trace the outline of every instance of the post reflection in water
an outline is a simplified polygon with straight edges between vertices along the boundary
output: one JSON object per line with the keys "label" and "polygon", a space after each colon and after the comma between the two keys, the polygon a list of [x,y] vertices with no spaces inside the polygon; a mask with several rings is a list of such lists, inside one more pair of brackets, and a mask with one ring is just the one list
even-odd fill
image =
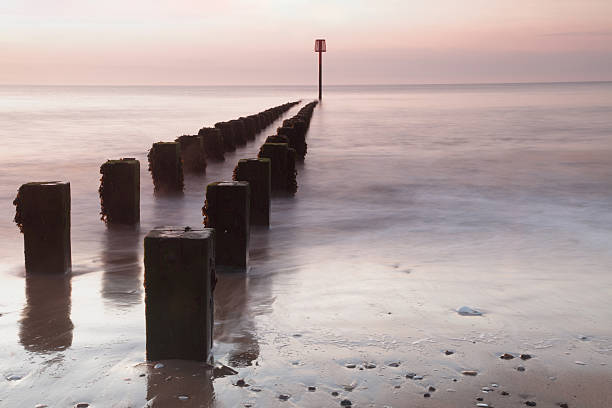
{"label": "post reflection in water", "polygon": [[257,267],[268,258],[269,240],[267,230],[261,229],[254,229],[251,233],[251,248],[250,253],[251,270],[247,273],[218,273],[218,282],[214,292],[215,304],[215,325],[214,329],[215,359],[227,358],[227,365],[236,368],[252,366],[259,356],[260,349],[256,333],[255,318],[258,314],[267,312],[273,300],[271,293],[271,277],[266,275]]}
{"label": "post reflection in water", "polygon": [[22,312],[19,335],[20,342],[27,351],[42,353],[49,353],[66,349],[72,345],[74,327],[70,317],[71,311],[71,276],[64,274],[56,275],[30,274],[25,277],[26,304]]}
{"label": "post reflection in water", "polygon": [[141,256],[142,251],[140,245],[141,239],[139,227],[130,226],[109,226],[105,232],[104,247],[102,253],[102,260],[104,271],[101,286],[101,294],[107,303],[115,307],[131,307],[142,302],[142,286],[141,277],[142,273]]}

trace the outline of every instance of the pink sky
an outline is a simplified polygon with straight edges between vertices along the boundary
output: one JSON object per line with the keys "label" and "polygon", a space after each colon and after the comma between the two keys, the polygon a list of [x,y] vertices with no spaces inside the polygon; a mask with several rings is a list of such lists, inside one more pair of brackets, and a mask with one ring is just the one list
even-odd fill
{"label": "pink sky", "polygon": [[131,84],[176,85],[269,84],[313,84],[316,80],[317,61],[313,48],[314,38],[327,38],[328,50],[324,57],[325,81],[330,84],[496,82],[612,80],[612,0],[239,0],[214,1],[196,0],[1,0],[0,5],[0,84]]}

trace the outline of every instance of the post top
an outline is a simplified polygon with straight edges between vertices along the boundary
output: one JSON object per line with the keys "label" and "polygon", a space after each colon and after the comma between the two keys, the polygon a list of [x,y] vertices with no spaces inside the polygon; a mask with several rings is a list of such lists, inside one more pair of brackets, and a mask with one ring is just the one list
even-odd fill
{"label": "post top", "polygon": [[67,181],[45,181],[43,182],[29,182],[24,184],[23,186],[44,186],[42,187],[49,186],[58,186],[67,185],[71,184]]}
{"label": "post top", "polygon": [[206,239],[214,237],[214,229],[210,228],[200,228],[196,229],[186,226],[157,226],[146,235],[145,239],[161,239],[165,238],[172,239]]}

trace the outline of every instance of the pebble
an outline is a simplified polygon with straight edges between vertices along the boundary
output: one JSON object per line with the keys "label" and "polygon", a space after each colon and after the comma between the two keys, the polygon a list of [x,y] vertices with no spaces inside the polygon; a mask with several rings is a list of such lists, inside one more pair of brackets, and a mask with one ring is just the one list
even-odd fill
{"label": "pebble", "polygon": [[400,363],[398,362],[394,362],[387,364],[391,367],[399,367]]}
{"label": "pebble", "polygon": [[312,392],[316,391],[316,387],[314,386],[308,386],[308,391]]}
{"label": "pebble", "polygon": [[456,392],[456,390],[454,389],[453,389],[450,388],[445,391],[449,392]]}
{"label": "pebble", "polygon": [[537,405],[536,402],[532,401],[527,401],[526,400],[525,405],[532,407],[536,406]]}
{"label": "pebble", "polygon": [[165,367],[166,366],[162,363],[159,363],[155,364],[153,368],[156,369],[160,369]]}
{"label": "pebble", "polygon": [[506,360],[510,360],[515,358],[514,356],[508,353],[504,353],[504,354],[500,356],[500,358]]}
{"label": "pebble", "polygon": [[561,408],[569,408],[569,405],[566,403],[558,403],[557,405]]}
{"label": "pebble", "polygon": [[482,312],[479,311],[466,306],[463,306],[457,310],[457,314],[464,316],[481,316]]}
{"label": "pebble", "polygon": [[33,408],[47,408],[48,406],[49,405],[43,404],[38,404]]}
{"label": "pebble", "polygon": [[444,355],[448,355],[446,356],[454,354],[454,351],[448,350],[447,349],[444,353],[446,354]]}
{"label": "pebble", "polygon": [[465,370],[461,372],[462,375],[469,376],[476,376],[478,374],[477,371],[473,370]]}
{"label": "pebble", "polygon": [[17,381],[22,379],[22,376],[16,375],[12,374],[14,375],[10,375],[7,377],[5,378],[9,381]]}
{"label": "pebble", "polygon": [[356,367],[356,365],[352,363],[349,363],[344,366],[347,368],[352,369]]}
{"label": "pebble", "polygon": [[432,386],[429,386],[428,391],[433,392],[437,391],[436,390],[436,388]]}
{"label": "pebble", "polygon": [[522,360],[528,360],[532,358],[533,357],[529,354],[521,354],[520,357]]}
{"label": "pebble", "polygon": [[250,390],[254,392],[260,392],[261,390],[261,388],[257,387],[251,387]]}
{"label": "pebble", "polygon": [[281,394],[277,397],[281,400],[285,401],[289,399],[290,397],[289,395],[285,394]]}
{"label": "pebble", "polygon": [[485,403],[477,403],[476,406],[479,407],[489,407],[489,405]]}
{"label": "pebble", "polygon": [[401,386],[399,385],[395,385],[394,388],[397,389],[401,388]]}
{"label": "pebble", "polygon": [[416,373],[408,373],[407,375],[406,373],[406,378],[413,379],[416,375]]}
{"label": "pebble", "polygon": [[75,408],[85,408],[89,407],[89,403],[77,403],[75,406]]}
{"label": "pebble", "polygon": [[340,402],[341,407],[342,406],[351,406],[352,404],[351,400],[345,399]]}
{"label": "pebble", "polygon": [[424,396],[424,398],[428,398],[432,396],[431,395],[430,393],[425,393]]}
{"label": "pebble", "polygon": [[190,398],[189,397],[184,395],[180,395],[179,397],[178,395],[178,399],[182,401],[186,401]]}
{"label": "pebble", "polygon": [[519,366],[515,369],[520,372],[524,372],[525,371],[525,367],[521,366]]}
{"label": "pebble", "polygon": [[580,365],[587,365],[587,363],[580,361],[575,361],[575,364]]}
{"label": "pebble", "polygon": [[333,396],[337,396],[340,394],[336,391],[334,391],[330,394]]}
{"label": "pebble", "polygon": [[499,385],[495,383],[492,383],[491,386],[492,387],[496,388],[500,386]]}
{"label": "pebble", "polygon": [[372,363],[367,363],[364,365],[366,369],[372,369],[376,368],[376,365]]}
{"label": "pebble", "polygon": [[235,385],[241,387],[245,387],[249,385],[242,379],[240,379],[238,380],[237,381]]}
{"label": "pebble", "polygon": [[139,377],[145,377],[146,374],[142,373],[143,374],[139,374]]}
{"label": "pebble", "polygon": [[488,387],[482,387],[482,389],[481,390],[486,393],[492,392],[493,390],[492,388]]}
{"label": "pebble", "polygon": [[502,390],[501,395],[506,396],[510,395],[507,391],[503,391]]}
{"label": "pebble", "polygon": [[415,380],[422,380],[424,377],[420,375],[416,375],[412,378]]}
{"label": "pebble", "polygon": [[483,401],[483,398],[481,397],[477,397],[476,400],[479,401]]}

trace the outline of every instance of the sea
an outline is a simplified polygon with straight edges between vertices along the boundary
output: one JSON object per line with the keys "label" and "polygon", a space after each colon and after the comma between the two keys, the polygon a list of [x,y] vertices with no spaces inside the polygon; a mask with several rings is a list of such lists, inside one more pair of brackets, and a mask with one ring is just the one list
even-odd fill
{"label": "sea", "polygon": [[[607,406],[612,394],[612,82],[577,83],[326,86],[307,133],[308,154],[299,166],[297,195],[272,199],[270,228],[251,231],[250,264],[246,273],[221,273],[215,294],[214,369],[197,362],[146,362],[145,347],[143,237],[159,225],[201,227],[206,184],[230,179],[238,159],[255,157],[263,141],[306,103],[318,98],[315,86],[0,86],[0,407],[71,407],[84,402],[93,407],[338,406],[346,399],[355,406],[404,407],[430,393],[429,406],[450,406],[463,398],[473,405],[481,386],[511,386],[513,403],[530,399],[552,404],[569,399],[584,406]],[[154,142],[171,140],[209,126],[298,99],[302,102],[222,162],[209,162],[205,175],[186,174],[183,196],[155,196],[146,156]],[[56,280],[25,276],[22,236],[14,222],[16,190],[27,181],[69,180],[71,187],[72,272]],[[135,229],[108,228],[100,217],[100,167],[108,158],[137,157],[141,167],[141,224]],[[599,398],[567,388],[576,383],[598,381]],[[483,315],[467,317],[456,312],[465,305]],[[497,357],[509,352],[518,358],[507,363]],[[461,375],[467,369],[479,371],[478,378]],[[519,362],[522,352],[535,358]],[[515,370],[521,363],[527,374]]]}

